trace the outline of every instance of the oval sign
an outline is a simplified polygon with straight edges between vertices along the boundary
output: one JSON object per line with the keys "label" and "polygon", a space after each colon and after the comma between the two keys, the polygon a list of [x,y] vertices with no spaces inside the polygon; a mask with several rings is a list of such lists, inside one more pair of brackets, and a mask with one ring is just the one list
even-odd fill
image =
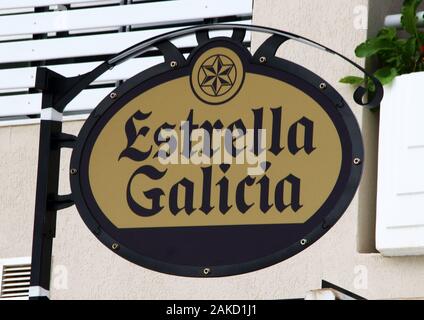
{"label": "oval sign", "polygon": [[274,57],[254,57],[236,41],[218,37],[194,49],[184,65],[164,63],[136,75],[103,100],[83,126],[71,159],[71,187],[78,210],[91,231],[107,246],[126,259],[153,270],[182,276],[213,277],[233,275],[260,269],[288,258],[303,250],[323,235],[342,215],[354,196],[361,176],[363,149],[359,128],[349,107],[338,93],[315,74],[293,63]]}

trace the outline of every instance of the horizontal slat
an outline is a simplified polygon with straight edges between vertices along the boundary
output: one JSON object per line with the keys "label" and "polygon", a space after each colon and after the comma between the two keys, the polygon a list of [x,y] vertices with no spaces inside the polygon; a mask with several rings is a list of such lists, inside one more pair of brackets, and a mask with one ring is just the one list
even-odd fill
{"label": "horizontal slat", "polygon": [[206,18],[212,18],[237,15],[250,15],[252,12],[252,0],[181,0],[177,1],[154,2],[130,5],[94,8],[65,11],[39,13],[5,16],[0,16],[0,36],[23,34],[31,33],[36,34],[52,32],[65,31],[106,27],[115,27],[127,25],[137,25],[147,27],[202,20]]}
{"label": "horizontal slat", "polygon": [[29,268],[32,266],[29,264],[15,264],[13,265],[4,265],[4,269],[13,270],[11,269],[22,268]]}
{"label": "horizontal slat", "polygon": [[16,300],[14,299],[9,299],[12,298],[20,298],[23,300],[27,300],[23,298],[30,296],[29,295],[29,292],[25,292],[21,293],[17,293],[7,294],[2,294],[1,298],[4,299],[9,300]]}
{"label": "horizontal slat", "polygon": [[31,265],[31,261],[30,257],[18,257],[16,258],[12,258],[0,259],[0,266],[4,268],[8,268],[16,266],[29,266]]}
{"label": "horizontal slat", "polygon": [[[4,96],[0,97],[0,117],[12,116],[19,116],[31,114],[39,114],[41,109],[41,94],[38,93],[34,94],[27,94],[12,96]],[[91,110],[97,106],[99,102],[109,94],[114,88],[101,88],[99,89],[88,89],[79,94],[67,107],[64,111],[82,111]],[[24,273],[21,276],[28,275]]]}
{"label": "horizontal slat", "polygon": [[[137,73],[152,66],[163,62],[163,57],[147,57],[143,58],[133,59],[112,69],[104,74],[95,81],[94,84],[98,84],[115,81],[128,79]],[[27,68],[6,69],[0,70],[0,90],[8,90],[33,88],[35,84],[36,67],[29,67]],[[85,73],[93,69],[102,62],[90,62],[88,63],[84,63],[50,66],[48,68],[61,74],[67,77],[74,76]]]}
{"label": "horizontal slat", "polygon": [[[122,64],[105,73],[93,82],[93,84],[102,84],[114,82],[122,80],[126,80],[140,72],[161,63],[165,60],[160,56],[154,56],[152,57],[148,57],[133,59]],[[7,93],[5,92],[23,91],[34,87],[37,67],[30,67],[26,68],[0,69],[0,92]],[[67,77],[73,77],[90,71],[103,62],[86,62],[88,63],[83,63],[56,65],[48,66],[48,68],[58,73]],[[186,58],[189,55],[185,54]]]}
{"label": "horizontal slat", "polygon": [[[0,63],[22,62],[31,61],[57,59],[76,57],[113,54],[123,50],[128,47],[153,36],[160,34],[162,30],[148,30],[144,31],[86,36],[65,38],[16,42],[0,44]],[[175,29],[167,29],[163,32],[169,31]]]}
{"label": "horizontal slat", "polygon": [[[34,114],[39,114],[41,109],[41,94],[38,93],[34,94],[29,94],[10,96],[0,96],[0,117],[25,115]],[[99,89],[91,89],[85,90],[81,93],[67,106],[66,111],[77,111],[90,110],[97,106],[98,103],[114,89],[112,88],[103,88]]]}
{"label": "horizontal slat", "polygon": [[20,266],[4,266],[4,267],[3,271],[6,272],[18,271],[27,270],[31,270],[31,266],[29,265],[24,265]]}
{"label": "horizontal slat", "polygon": [[[14,271],[16,272],[6,273],[8,272],[3,272],[3,278],[10,278],[22,276],[26,276],[30,274],[30,271],[26,271],[20,272]],[[3,107],[0,102],[1,109]]]}
{"label": "horizontal slat", "polygon": [[[165,29],[160,29],[108,34],[52,39],[29,41],[23,41],[0,44],[0,63],[22,62],[77,57],[115,54],[139,42],[163,33],[176,30],[181,28],[167,28]],[[195,36],[189,36],[178,39],[174,43],[182,48],[191,47],[197,44]],[[239,22],[249,24],[249,20]],[[249,33],[246,38],[251,37]]]}
{"label": "horizontal slat", "polygon": [[29,275],[25,277],[10,278],[8,279],[3,279],[3,283],[15,282],[22,281],[29,281],[30,279],[30,275]]}
{"label": "horizontal slat", "polygon": [[[92,6],[96,6],[112,4],[116,4],[122,2],[122,0],[99,0],[95,1],[89,0],[89,2],[85,1],[80,3],[74,3],[70,5],[72,9],[73,8],[88,7]],[[150,1],[148,0],[138,0],[142,2],[146,1]],[[132,3],[138,2],[133,0]],[[161,1],[165,1],[163,0],[158,0]],[[168,0],[164,0],[166,1]]]}
{"label": "horizontal slat", "polygon": [[88,33],[92,33],[90,34],[97,33],[116,32],[120,29],[117,27],[107,27],[105,28],[88,29],[84,29],[69,31],[69,35],[75,36],[76,35],[85,35]]}
{"label": "horizontal slat", "polygon": [[6,36],[2,36],[0,37],[0,41],[9,41],[28,40],[33,39],[33,35],[32,34],[28,34],[26,35],[18,35]]}
{"label": "horizontal slat", "polygon": [[27,94],[29,95],[24,95],[8,96],[0,97],[0,117],[12,116],[16,116],[32,114],[39,114],[41,106],[41,94]]}
{"label": "horizontal slat", "polygon": [[22,294],[18,296],[10,295],[10,297],[4,296],[0,297],[0,299],[5,300],[28,300],[29,296],[29,293],[26,293]]}
{"label": "horizontal slat", "polygon": [[2,15],[11,14],[19,14],[23,13],[34,12],[34,8],[20,8],[16,9],[10,9],[0,10],[0,14]]}
{"label": "horizontal slat", "polygon": [[85,90],[72,101],[69,104],[64,111],[80,111],[91,110],[95,108],[100,102],[104,98],[114,89],[112,88],[103,88],[99,89],[91,89]]}
{"label": "horizontal slat", "polygon": [[[0,118],[0,127],[22,126],[26,125],[39,124],[40,122],[40,118],[36,118],[16,117],[6,118]],[[63,118],[63,122],[78,121],[84,121],[88,118],[89,114],[87,113],[81,113],[79,114],[65,114]]]}
{"label": "horizontal slat", "polygon": [[42,7],[61,4],[67,4],[88,3],[94,3],[98,2],[100,3],[105,1],[99,0],[2,0],[0,3],[0,10],[10,9],[23,8]]}
{"label": "horizontal slat", "polygon": [[14,293],[18,294],[28,292],[29,290],[28,286],[26,287],[19,288],[21,287],[16,288],[12,288],[2,289],[2,295],[5,294],[9,294]]}
{"label": "horizontal slat", "polygon": [[4,292],[4,288],[10,288],[15,287],[20,288],[26,286],[28,287],[30,284],[29,280],[24,282],[7,283],[4,283],[3,286],[3,290]]}

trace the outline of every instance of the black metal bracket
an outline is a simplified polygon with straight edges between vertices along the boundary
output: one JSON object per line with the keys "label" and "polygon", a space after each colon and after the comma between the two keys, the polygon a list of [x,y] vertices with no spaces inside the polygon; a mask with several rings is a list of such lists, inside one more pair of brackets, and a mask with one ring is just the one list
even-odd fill
{"label": "black metal bracket", "polygon": [[52,147],[55,148],[73,148],[77,139],[77,137],[73,135],[61,132],[57,135],[52,137]]}
{"label": "black metal bracket", "polygon": [[[198,45],[203,45],[201,44],[205,43],[210,40],[209,31],[209,30],[202,29],[195,32],[196,38]],[[241,43],[242,43],[245,37],[246,33],[246,29],[242,28],[232,28],[233,32],[231,36],[232,39]]]}
{"label": "black metal bracket", "polygon": [[72,194],[69,194],[65,195],[56,195],[52,197],[53,198],[48,200],[48,208],[55,211],[64,209],[69,207],[73,205],[74,203],[73,199],[72,198]]}
{"label": "black metal bracket", "polygon": [[[40,119],[40,133],[38,166],[34,223],[32,253],[32,262],[30,286],[30,294],[36,293],[29,299],[48,299],[50,284],[51,261],[53,241],[56,231],[56,221],[57,211],[73,205],[72,195],[58,196],[60,157],[60,148],[72,148],[77,137],[62,132],[62,122],[57,119]],[[42,93],[42,111],[49,108],[53,109],[61,115],[66,105],[66,99],[73,98],[79,93],[80,83],[86,76],[79,76],[72,78],[67,78],[49,69],[37,67],[35,88]]]}
{"label": "black metal bracket", "polygon": [[140,55],[148,51],[158,43],[166,40],[170,40],[193,34],[195,34],[199,44],[203,43],[209,39],[209,32],[216,30],[233,30],[233,39],[239,39],[243,32],[249,31],[267,34],[274,36],[278,36],[282,39],[296,41],[339,57],[366,75],[375,86],[375,90],[372,97],[366,99],[368,90],[360,85],[355,91],[353,97],[357,104],[370,109],[378,107],[383,97],[384,93],[383,87],[381,83],[377,78],[355,62],[341,54],[321,44],[302,36],[272,28],[254,25],[236,24],[211,24],[185,28],[159,35],[141,42],[119,53],[107,61],[108,66],[116,66],[130,59]]}
{"label": "black metal bracket", "polygon": [[66,77],[47,68],[38,66],[36,74],[35,89],[43,93],[42,109],[53,108],[62,114],[67,104],[71,101],[83,90],[89,86],[89,84],[112,67],[105,62],[100,65],[96,68],[89,72],[75,77]]}
{"label": "black metal bracket", "polygon": [[254,55],[254,59],[259,62],[261,62],[258,60],[262,57],[267,58],[274,57],[277,53],[277,51],[282,44],[289,40],[287,37],[279,35],[273,35],[266,40],[265,40],[263,44],[257,49]]}
{"label": "black metal bracket", "polygon": [[183,55],[174,44],[167,40],[163,40],[165,41],[160,42],[155,45],[156,48],[160,50],[165,59],[165,63],[170,64],[177,63],[173,67],[173,68],[184,65],[186,61],[185,57]]}

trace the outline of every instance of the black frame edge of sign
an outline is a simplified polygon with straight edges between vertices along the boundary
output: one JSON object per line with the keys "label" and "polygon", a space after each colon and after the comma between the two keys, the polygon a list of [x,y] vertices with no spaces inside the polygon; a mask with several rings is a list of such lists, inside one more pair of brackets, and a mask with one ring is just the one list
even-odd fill
{"label": "black frame edge of sign", "polygon": [[[255,271],[285,260],[304,250],[325,234],[341,217],[350,203],[358,187],[362,171],[363,163],[355,164],[353,158],[363,159],[363,145],[359,127],[355,118],[348,105],[335,89],[314,73],[298,65],[283,59],[268,55],[266,66],[261,65],[260,56],[254,55],[250,61],[259,68],[276,69],[285,73],[289,73],[316,90],[317,94],[323,95],[332,103],[332,107],[339,112],[347,128],[352,147],[352,152],[349,156],[351,160],[351,173],[347,180],[345,193],[341,195],[335,207],[317,227],[304,238],[305,242],[298,241],[289,247],[272,255],[249,262],[233,265],[215,266],[211,265],[197,266],[188,266],[172,264],[153,259],[139,254],[130,249],[104,231],[87,205],[87,199],[81,190],[80,179],[81,154],[92,129],[107,110],[117,103],[123,105],[134,96],[139,93],[138,86],[153,77],[158,77],[169,72],[179,72],[175,69],[170,69],[167,63],[160,64],[138,74],[114,90],[115,95],[113,99],[109,96],[104,98],[86,121],[77,141],[71,160],[71,168],[76,170],[77,174],[70,174],[70,180],[74,198],[81,216],[85,223],[101,242],[115,253],[134,263],[159,272],[180,276],[208,278],[230,276]],[[233,40],[226,38],[214,38],[209,42],[205,42],[199,49],[206,45],[220,41],[236,44]],[[257,52],[264,52],[260,47]],[[325,89],[321,86],[325,82]],[[263,48],[269,48],[268,44]]]}
{"label": "black frame edge of sign", "polygon": [[[234,25],[230,24],[222,25],[212,24],[203,26],[191,27],[161,35],[141,42],[119,53],[93,70],[76,77],[67,78],[45,67],[37,67],[35,88],[43,94],[41,109],[51,108],[62,114],[67,104],[71,101],[94,80],[113,67],[133,57],[134,52],[141,54],[147,48],[163,40],[168,40],[182,36],[196,33],[198,39],[208,39],[207,31],[218,30],[231,30],[235,33],[239,30],[265,33],[282,37],[288,36],[289,40],[298,40],[309,46],[326,51],[328,53],[336,55],[366,74],[376,84],[379,94],[374,97],[371,103],[361,103],[364,89],[355,91],[354,99],[360,105],[372,108],[378,106],[383,96],[383,89],[381,83],[363,68],[348,58],[330,49],[304,37],[276,29],[252,25]],[[67,146],[60,143],[62,132],[61,122],[53,119],[41,120],[40,133],[36,199],[34,222],[32,252],[32,262],[30,286],[44,291],[34,293],[29,299],[48,299],[48,292],[50,288],[50,279],[52,246],[55,235],[57,211],[66,207],[72,205],[72,197],[67,197],[66,202],[61,203],[56,181],[59,175],[60,156],[55,150],[65,147],[72,147],[70,142]]]}

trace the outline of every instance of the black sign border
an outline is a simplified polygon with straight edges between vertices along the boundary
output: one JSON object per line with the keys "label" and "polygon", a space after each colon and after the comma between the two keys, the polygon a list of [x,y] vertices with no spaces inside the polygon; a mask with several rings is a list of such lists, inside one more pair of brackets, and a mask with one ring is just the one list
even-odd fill
{"label": "black sign border", "polygon": [[[285,260],[304,250],[325,234],[339,219],[348,207],[354,196],[359,185],[362,172],[364,154],[361,133],[355,117],[347,104],[337,91],[317,75],[298,65],[283,59],[275,57],[267,57],[266,63],[258,57],[252,57],[248,51],[237,42],[227,38],[215,38],[197,48],[191,53],[186,65],[173,68],[166,62],[144,71],[125,82],[114,91],[116,95],[105,97],[90,115],[80,132],[72,154],[70,165],[71,169],[70,180],[73,198],[79,212],[86,225],[101,242],[120,256],[141,266],[164,273],[175,275],[193,277],[219,277],[228,276],[255,271]],[[332,209],[323,217],[316,214],[323,209],[324,205],[317,212],[307,223],[313,223],[315,227],[311,232],[305,235],[286,248],[264,257],[246,262],[227,265],[206,265],[198,266],[168,263],[142,255],[129,248],[111,235],[100,225],[111,224],[104,216],[92,212],[89,207],[93,207],[93,198],[84,191],[84,167],[83,162],[88,163],[83,157],[87,142],[94,128],[112,106],[123,105],[148,88],[142,88],[146,81],[150,79],[150,87],[164,82],[164,78],[173,79],[189,74],[191,66],[190,61],[213,46],[224,46],[237,51],[241,57],[243,62],[250,62],[245,67],[246,72],[258,73],[276,77],[295,86],[303,91],[307,91],[314,100],[326,98],[331,108],[335,108],[345,130],[341,136],[347,144],[343,150],[343,161],[341,173],[344,187],[338,198],[334,199],[334,190],[327,200],[326,205],[330,202]],[[223,226],[219,227],[195,227],[198,228],[231,228],[235,229],[240,226]],[[286,79],[281,79],[282,73]],[[318,218],[322,220],[313,222]]]}

